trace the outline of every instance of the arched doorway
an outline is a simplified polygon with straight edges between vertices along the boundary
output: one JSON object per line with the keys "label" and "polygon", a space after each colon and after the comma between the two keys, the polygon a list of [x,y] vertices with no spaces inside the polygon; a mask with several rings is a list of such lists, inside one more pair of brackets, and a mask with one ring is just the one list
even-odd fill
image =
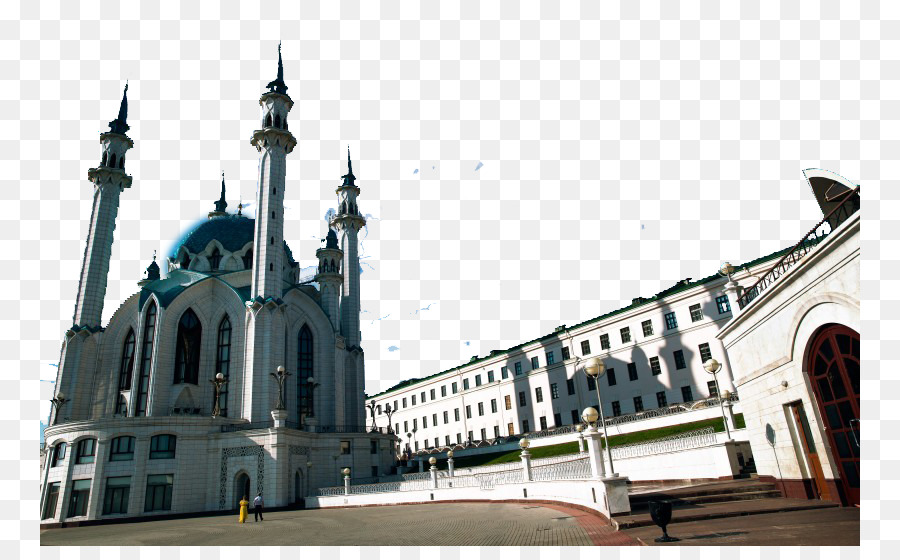
{"label": "arched doorway", "polygon": [[837,465],[840,478],[838,485],[847,504],[860,504],[859,456],[860,380],[860,338],[857,332],[842,325],[827,325],[814,336],[809,355],[807,370],[826,429],[827,438]]}
{"label": "arched doorway", "polygon": [[250,493],[250,478],[248,474],[244,472],[240,472],[235,479],[235,486],[234,497],[235,507],[239,507],[239,503],[245,495],[249,502],[253,497]]}
{"label": "arched doorway", "polygon": [[305,488],[305,483],[303,473],[300,469],[295,470],[294,483],[294,503],[302,506],[304,504]]}

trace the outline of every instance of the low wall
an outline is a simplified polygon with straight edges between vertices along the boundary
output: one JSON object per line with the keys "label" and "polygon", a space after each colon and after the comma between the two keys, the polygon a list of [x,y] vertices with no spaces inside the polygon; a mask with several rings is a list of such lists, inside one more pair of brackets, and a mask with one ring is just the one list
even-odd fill
{"label": "low wall", "polygon": [[739,474],[741,467],[736,456],[739,452],[744,453],[745,459],[750,445],[746,442],[719,442],[703,447],[615,460],[614,464],[616,472],[632,481],[699,479],[716,479],[730,477]]}
{"label": "low wall", "polygon": [[482,489],[478,487],[446,488],[363,494],[306,497],[305,502],[307,508],[355,507],[379,505],[390,505],[445,501],[501,501],[529,499],[555,501],[575,504],[595,511],[609,518],[611,508],[614,515],[630,512],[624,478],[611,483],[622,488],[612,488],[607,498],[607,486],[610,482],[594,479],[570,480],[529,482],[498,485],[491,489]]}

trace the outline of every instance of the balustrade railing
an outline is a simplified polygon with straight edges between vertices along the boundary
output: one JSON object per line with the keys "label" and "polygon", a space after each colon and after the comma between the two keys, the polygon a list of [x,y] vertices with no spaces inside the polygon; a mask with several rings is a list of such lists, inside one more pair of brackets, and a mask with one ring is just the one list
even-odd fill
{"label": "balustrade railing", "polygon": [[592,476],[589,459],[586,457],[580,459],[567,461],[535,467],[533,465],[531,473],[533,481],[546,481],[570,479],[588,478]]}
{"label": "balustrade railing", "polygon": [[846,194],[835,208],[817,224],[788,252],[751,287],[745,291],[738,301],[739,308],[742,309],[751,302],[809,253],[826,237],[860,209],[859,185]]}
{"label": "balustrade railing", "polygon": [[607,427],[658,417],[661,417],[689,412],[711,407],[718,405],[720,400],[724,402],[737,402],[739,399],[737,393],[732,393],[727,397],[712,397],[681,403],[677,403],[664,407],[618,416],[608,417],[605,419]]}
{"label": "balustrade railing", "polygon": [[612,447],[611,451],[614,459],[622,459],[695,448],[716,443],[715,431],[711,426],[701,429],[640,443]]}

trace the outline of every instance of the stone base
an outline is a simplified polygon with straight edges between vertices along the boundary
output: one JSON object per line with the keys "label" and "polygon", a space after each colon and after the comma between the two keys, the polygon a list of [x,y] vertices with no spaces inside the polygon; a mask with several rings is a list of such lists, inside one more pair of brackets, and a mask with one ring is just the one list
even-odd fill
{"label": "stone base", "polygon": [[602,478],[601,481],[605,488],[605,492],[608,508],[610,515],[620,515],[630,513],[631,510],[628,492],[628,477],[616,476],[618,477],[610,477]]}

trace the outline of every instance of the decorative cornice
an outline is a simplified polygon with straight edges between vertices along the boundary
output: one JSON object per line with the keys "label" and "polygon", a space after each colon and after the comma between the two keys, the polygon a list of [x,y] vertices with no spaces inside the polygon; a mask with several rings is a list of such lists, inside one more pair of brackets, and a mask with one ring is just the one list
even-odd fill
{"label": "decorative cornice", "polygon": [[289,155],[297,143],[296,139],[288,130],[272,127],[268,127],[253,132],[251,143],[259,151],[273,143],[277,146],[282,146]]}
{"label": "decorative cornice", "polygon": [[132,185],[132,177],[121,169],[103,166],[88,169],[88,179],[93,183],[98,186],[109,184],[116,186],[123,189],[128,188]]}

